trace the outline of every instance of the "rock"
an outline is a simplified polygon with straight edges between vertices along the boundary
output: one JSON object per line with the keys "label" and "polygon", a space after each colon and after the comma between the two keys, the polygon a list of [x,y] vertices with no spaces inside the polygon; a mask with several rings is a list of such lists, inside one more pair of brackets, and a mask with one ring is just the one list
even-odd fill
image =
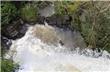
{"label": "rock", "polygon": [[55,12],[54,8],[54,4],[48,4],[48,6],[44,6],[46,7],[42,9],[41,7],[38,11],[40,15],[41,16],[48,17],[52,16]]}
{"label": "rock", "polygon": [[4,51],[9,50],[10,46],[11,46],[12,42],[11,40],[3,36],[1,36],[1,42],[2,50],[6,50]]}
{"label": "rock", "polygon": [[[37,19],[37,24],[44,24],[45,20],[49,25],[54,26],[61,28],[67,29],[71,27],[68,26],[70,26],[72,19],[72,17],[67,15],[62,16],[54,15],[50,17],[46,17],[42,16],[39,15]],[[29,24],[34,25],[36,23],[32,24],[31,23]]]}
{"label": "rock", "polygon": [[44,16],[38,16],[37,21],[38,24],[44,24],[45,18]]}
{"label": "rock", "polygon": [[59,42],[63,47],[64,43],[60,40],[59,41]]}
{"label": "rock", "polygon": [[47,17],[46,20],[49,25],[50,25],[62,28],[69,28],[70,23],[71,25],[72,17],[71,16],[65,15],[62,16],[54,15],[50,17]]}
{"label": "rock", "polygon": [[20,38],[25,35],[27,28],[28,27],[24,24],[23,23],[22,21],[18,20],[16,21],[15,21],[11,24],[7,25],[2,28],[2,30],[1,34],[6,37],[10,39],[15,39]]}

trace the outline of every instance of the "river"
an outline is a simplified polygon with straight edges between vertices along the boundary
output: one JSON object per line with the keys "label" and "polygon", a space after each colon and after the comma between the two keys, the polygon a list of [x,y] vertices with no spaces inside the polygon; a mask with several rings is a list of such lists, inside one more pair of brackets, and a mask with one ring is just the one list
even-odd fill
{"label": "river", "polygon": [[[67,30],[65,31],[64,29],[64,31],[57,28],[52,27],[48,25],[38,25],[37,23],[37,25],[29,27],[27,32],[26,33],[22,38],[15,40],[13,40],[12,45],[8,54],[7,53],[7,57],[10,56],[12,56],[14,61],[20,65],[20,70],[19,68],[18,72],[110,72],[110,59],[107,58],[107,56],[110,56],[110,54],[104,50],[101,56],[97,57],[98,53],[94,53],[96,54],[94,56],[90,55],[92,54],[92,51],[88,49],[85,50],[89,52],[88,55],[88,56],[85,54],[80,54],[80,51],[78,51],[79,46],[80,47],[79,43],[83,43],[80,45],[84,45],[84,43],[82,42],[78,42],[77,39],[82,37],[79,36],[80,35],[76,33],[71,35],[71,32]],[[70,42],[73,42],[74,45],[77,45],[75,46],[71,46]],[[63,42],[61,43],[65,43],[64,44],[63,46],[60,42],[59,44],[59,40]],[[75,34],[76,34],[78,35],[76,36]],[[84,50],[86,49],[84,48],[83,48]],[[73,35],[73,37],[71,36],[72,35]],[[78,38],[76,37],[78,36]],[[71,40],[72,39],[74,40]]]}

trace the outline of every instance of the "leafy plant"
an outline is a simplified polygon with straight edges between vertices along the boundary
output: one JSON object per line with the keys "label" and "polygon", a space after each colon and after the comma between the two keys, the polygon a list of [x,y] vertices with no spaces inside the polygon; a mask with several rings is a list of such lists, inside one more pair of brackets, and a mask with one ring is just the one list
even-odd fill
{"label": "leafy plant", "polygon": [[12,62],[14,61],[8,59],[4,59],[2,60],[1,61],[1,72],[14,72],[18,67],[18,65]]}
{"label": "leafy plant", "polygon": [[76,12],[79,7],[81,3],[82,2],[79,2],[75,1],[77,2],[73,1],[56,1],[54,2],[56,14],[59,15],[63,15],[70,14],[70,15],[74,13],[75,10]]}
{"label": "leafy plant", "polygon": [[37,13],[37,8],[35,7],[31,4],[27,4],[22,8],[21,9],[21,15],[22,19],[28,22],[35,22],[37,19],[38,11]]}
{"label": "leafy plant", "polygon": [[9,24],[15,17],[16,19],[16,17],[18,13],[18,12],[15,6],[10,2],[1,2],[1,25],[4,26],[5,24]]}
{"label": "leafy plant", "polygon": [[[78,29],[81,33],[84,38],[85,41],[90,48],[97,48],[95,47],[105,49],[109,51],[110,51],[110,39],[109,35],[110,37],[110,31],[109,33],[110,29],[110,18],[109,20],[110,14],[109,15],[110,11],[110,4],[106,2],[94,2],[88,1],[90,2],[86,2],[80,7],[81,8],[77,10],[79,11],[75,11],[77,12],[73,14],[74,19],[74,23],[77,25],[74,26],[75,28],[78,27]],[[77,13],[81,11],[82,9],[82,13],[80,14]]]}

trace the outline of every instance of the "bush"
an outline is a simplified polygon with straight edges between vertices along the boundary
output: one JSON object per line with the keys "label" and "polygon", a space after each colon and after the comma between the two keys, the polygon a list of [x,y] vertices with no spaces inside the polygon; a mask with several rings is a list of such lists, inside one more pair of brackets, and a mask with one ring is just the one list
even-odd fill
{"label": "bush", "polygon": [[27,4],[22,8],[21,9],[20,13],[21,11],[21,17],[24,21],[29,22],[35,22],[37,19],[38,11],[37,13],[37,9],[38,8],[34,7],[35,6],[31,4]]}
{"label": "bush", "polygon": [[80,5],[81,2],[67,1],[56,1],[54,2],[55,8],[55,14],[60,15],[65,15],[70,14],[70,15],[74,13],[74,11],[76,11]]}
{"label": "bush", "polygon": [[14,72],[18,67],[18,65],[12,62],[14,61],[7,59],[3,59],[1,62],[1,72]]}
{"label": "bush", "polygon": [[18,12],[15,6],[10,2],[1,2],[1,25],[4,26],[6,24],[8,24],[17,16]]}
{"label": "bush", "polygon": [[[74,20],[73,26],[79,30],[84,38],[85,42],[86,42],[88,47],[91,48],[99,48],[104,49],[110,52],[110,31],[109,33],[110,29],[110,14],[109,14],[110,12],[109,3],[105,2],[93,2],[89,1],[91,2],[86,2],[80,7],[78,11],[75,11],[77,12],[73,14],[74,18],[73,22]],[[77,13],[80,12],[82,11],[82,13],[80,14]],[[75,24],[77,25],[74,25]]]}

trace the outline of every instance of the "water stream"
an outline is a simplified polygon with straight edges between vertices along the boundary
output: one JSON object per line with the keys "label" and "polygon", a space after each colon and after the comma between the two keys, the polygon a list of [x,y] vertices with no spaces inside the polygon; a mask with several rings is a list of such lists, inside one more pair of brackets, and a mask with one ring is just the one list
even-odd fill
{"label": "water stream", "polygon": [[[81,42],[76,41],[80,38],[79,34],[75,33],[73,34],[69,31],[68,30],[64,31],[57,28],[54,28],[50,26],[46,25],[36,25],[34,26],[29,27],[28,31],[26,32],[25,36],[20,39],[14,40],[12,44],[11,48],[7,56],[8,58],[8,55],[13,55],[13,60],[19,64],[20,66],[20,70],[19,68],[18,72],[110,72],[110,59],[107,58],[107,56],[110,56],[110,54],[105,51],[104,51],[100,57],[93,57],[95,56],[91,57],[92,51],[88,49],[88,54],[90,54],[91,55],[87,56],[84,54],[80,54],[76,47],[81,46],[77,43],[82,43],[82,45],[84,44],[83,41]],[[70,44],[68,44],[72,42],[79,45],[77,45],[75,47]],[[60,39],[64,44],[65,45],[61,45],[59,42]],[[99,53],[95,53],[96,55]],[[73,51],[70,50],[73,49]]]}

